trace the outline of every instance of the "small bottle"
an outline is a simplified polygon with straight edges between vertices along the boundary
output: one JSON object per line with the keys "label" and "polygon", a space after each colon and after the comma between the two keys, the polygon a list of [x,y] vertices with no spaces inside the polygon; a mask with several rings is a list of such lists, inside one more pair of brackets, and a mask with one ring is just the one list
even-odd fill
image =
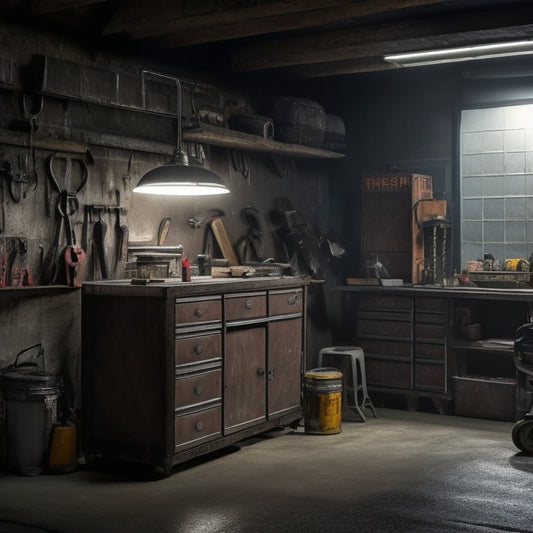
{"label": "small bottle", "polygon": [[191,265],[190,261],[188,257],[183,257],[181,263],[182,261],[182,281],[185,282],[190,282],[191,280]]}

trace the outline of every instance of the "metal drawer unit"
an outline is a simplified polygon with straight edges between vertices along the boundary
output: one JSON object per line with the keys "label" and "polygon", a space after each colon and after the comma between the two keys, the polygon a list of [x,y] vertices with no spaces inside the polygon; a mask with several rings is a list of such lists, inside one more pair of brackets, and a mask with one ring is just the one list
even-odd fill
{"label": "metal drawer unit", "polygon": [[448,302],[446,298],[414,297],[414,380],[415,388],[446,393],[447,389],[447,370],[446,366],[448,315]]}
{"label": "metal drawer unit", "polygon": [[218,438],[222,432],[222,300],[220,296],[197,298],[176,298],[175,303],[175,324],[176,328],[175,345],[175,363],[176,373],[174,399],[175,413],[175,451],[195,446],[200,443]]}
{"label": "metal drawer unit", "polygon": [[412,325],[413,307],[412,297],[362,294],[357,297],[356,304],[356,343],[365,351],[367,382],[370,387],[393,387],[411,389],[413,384],[412,375],[412,351],[413,329]]}

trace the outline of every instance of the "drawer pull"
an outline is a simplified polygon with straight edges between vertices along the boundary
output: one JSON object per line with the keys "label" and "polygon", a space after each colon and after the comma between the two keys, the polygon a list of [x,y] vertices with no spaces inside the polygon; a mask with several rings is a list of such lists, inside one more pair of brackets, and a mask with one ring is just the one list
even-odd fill
{"label": "drawer pull", "polygon": [[257,375],[262,376],[265,374],[265,370],[262,368],[258,368],[257,371]]}
{"label": "drawer pull", "polygon": [[198,432],[201,432],[203,429],[203,423],[200,421],[198,421],[195,426],[195,430]]}
{"label": "drawer pull", "polygon": [[203,316],[203,310],[199,308],[198,308],[194,311],[194,315],[199,318]]}
{"label": "drawer pull", "polygon": [[198,344],[194,346],[193,350],[195,354],[200,355],[203,351],[202,345],[200,344]]}
{"label": "drawer pull", "polygon": [[252,301],[249,299],[248,298],[245,302],[244,306],[246,310],[251,310],[252,308]]}
{"label": "drawer pull", "polygon": [[298,301],[300,299],[300,295],[298,294],[294,294],[296,295],[289,296],[287,300],[287,304],[290,305],[295,305]]}
{"label": "drawer pull", "polygon": [[200,384],[196,384],[193,390],[195,395],[200,396],[202,395],[203,391],[202,386]]}

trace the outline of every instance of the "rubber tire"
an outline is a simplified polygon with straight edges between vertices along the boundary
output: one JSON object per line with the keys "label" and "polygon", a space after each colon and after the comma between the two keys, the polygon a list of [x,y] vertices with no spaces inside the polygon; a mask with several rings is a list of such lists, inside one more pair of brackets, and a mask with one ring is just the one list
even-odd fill
{"label": "rubber tire", "polygon": [[533,455],[533,420],[522,419],[516,423],[512,430],[512,439],[515,446],[523,452],[529,455]]}

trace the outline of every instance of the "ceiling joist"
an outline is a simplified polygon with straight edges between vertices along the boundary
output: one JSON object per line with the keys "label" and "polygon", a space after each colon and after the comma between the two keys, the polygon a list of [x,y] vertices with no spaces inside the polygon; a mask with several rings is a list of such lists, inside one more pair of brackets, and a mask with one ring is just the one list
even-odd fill
{"label": "ceiling joist", "polygon": [[384,54],[533,38],[533,6],[530,0],[201,0],[9,0],[9,8],[3,12],[8,23],[16,22],[67,35],[89,46],[92,52],[113,47],[120,51],[129,50],[152,59],[164,59],[172,67],[207,69],[228,74],[264,72],[291,77],[314,78],[395,68],[383,61]]}
{"label": "ceiling joist", "polygon": [[249,71],[353,59],[406,51],[471,44],[478,44],[491,41],[532,38],[533,34],[533,10],[525,5],[524,8],[515,10],[495,9],[481,16],[475,12],[464,13],[460,18],[453,14],[425,18],[411,19],[339,30],[316,33],[309,35],[279,39],[272,39],[250,43],[234,52],[232,65],[235,71]]}

